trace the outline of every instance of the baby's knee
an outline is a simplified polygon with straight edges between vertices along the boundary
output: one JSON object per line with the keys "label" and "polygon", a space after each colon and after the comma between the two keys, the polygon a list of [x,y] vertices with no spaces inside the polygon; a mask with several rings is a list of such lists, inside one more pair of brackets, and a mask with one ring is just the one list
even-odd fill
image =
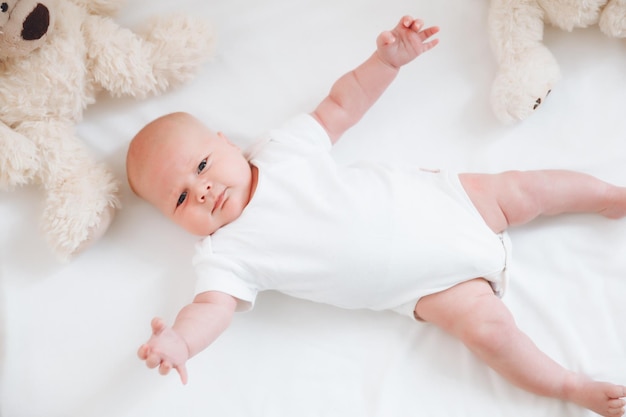
{"label": "baby's knee", "polygon": [[490,355],[495,355],[502,350],[507,343],[511,340],[514,334],[518,332],[516,323],[511,313],[501,302],[495,295],[491,299],[487,300],[479,306],[474,311],[472,315],[468,317],[459,335],[460,339],[469,347],[474,351],[478,351],[484,354]]}
{"label": "baby's knee", "polygon": [[496,185],[497,194],[496,199],[506,219],[509,226],[523,224],[537,217],[541,212],[542,203],[540,197],[542,193],[538,192],[540,181],[534,172],[512,170],[503,172],[496,176],[497,187]]}

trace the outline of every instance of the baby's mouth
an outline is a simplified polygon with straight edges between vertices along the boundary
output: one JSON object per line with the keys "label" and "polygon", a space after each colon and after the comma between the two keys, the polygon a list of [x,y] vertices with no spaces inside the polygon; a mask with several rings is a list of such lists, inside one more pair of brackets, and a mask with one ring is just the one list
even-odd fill
{"label": "baby's mouth", "polygon": [[217,197],[214,202],[214,207],[213,205],[212,213],[215,212],[216,209],[221,208],[221,207],[223,203],[224,202],[226,189],[224,189]]}

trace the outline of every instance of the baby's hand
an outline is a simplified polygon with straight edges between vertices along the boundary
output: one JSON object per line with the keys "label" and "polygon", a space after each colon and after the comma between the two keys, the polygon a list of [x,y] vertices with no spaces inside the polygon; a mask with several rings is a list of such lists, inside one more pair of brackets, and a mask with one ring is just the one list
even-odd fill
{"label": "baby's hand", "polygon": [[172,368],[177,370],[183,384],[187,384],[187,373],[185,364],[189,356],[188,348],[186,342],[172,329],[164,324],[163,319],[155,318],[151,321],[152,335],[146,344],[144,344],[139,348],[138,353],[139,358],[145,361],[147,366],[151,368],[159,367],[159,373],[166,376]]}
{"label": "baby's hand", "polygon": [[379,57],[383,62],[392,67],[398,68],[406,64],[414,59],[421,54],[433,48],[438,43],[438,39],[434,39],[427,42],[425,41],[440,31],[437,26],[423,29],[423,22],[418,19],[414,19],[409,16],[404,16],[393,30],[384,32],[379,35],[377,41],[377,52]]}

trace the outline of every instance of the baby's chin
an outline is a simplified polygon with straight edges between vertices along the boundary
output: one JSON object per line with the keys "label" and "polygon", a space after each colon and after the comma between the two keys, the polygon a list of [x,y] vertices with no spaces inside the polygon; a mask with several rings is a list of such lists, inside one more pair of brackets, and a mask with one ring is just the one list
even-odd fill
{"label": "baby's chin", "polygon": [[203,225],[190,225],[186,227],[184,225],[183,227],[185,230],[193,235],[200,237],[204,237],[209,236],[213,234],[222,227],[228,223],[218,226],[209,224]]}
{"label": "baby's chin", "polygon": [[186,228],[186,231],[190,233],[195,236],[202,237],[210,236],[211,235],[217,231],[209,228]]}

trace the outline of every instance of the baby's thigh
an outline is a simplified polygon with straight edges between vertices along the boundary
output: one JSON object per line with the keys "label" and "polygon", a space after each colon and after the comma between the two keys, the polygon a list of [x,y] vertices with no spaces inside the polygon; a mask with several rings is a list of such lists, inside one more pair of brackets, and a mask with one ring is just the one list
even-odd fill
{"label": "baby's thigh", "polygon": [[475,328],[481,323],[490,322],[496,319],[510,319],[510,314],[498,296],[494,294],[493,290],[489,282],[482,278],[476,278],[456,285],[446,290],[423,297],[417,303],[415,309],[416,318],[435,324],[450,333],[462,339],[470,329]]}
{"label": "baby's thigh", "polygon": [[497,174],[485,174],[465,173],[459,175],[459,179],[470,199],[488,226],[496,233],[500,233],[508,227],[508,222],[499,202],[499,198],[501,191],[501,182]]}

